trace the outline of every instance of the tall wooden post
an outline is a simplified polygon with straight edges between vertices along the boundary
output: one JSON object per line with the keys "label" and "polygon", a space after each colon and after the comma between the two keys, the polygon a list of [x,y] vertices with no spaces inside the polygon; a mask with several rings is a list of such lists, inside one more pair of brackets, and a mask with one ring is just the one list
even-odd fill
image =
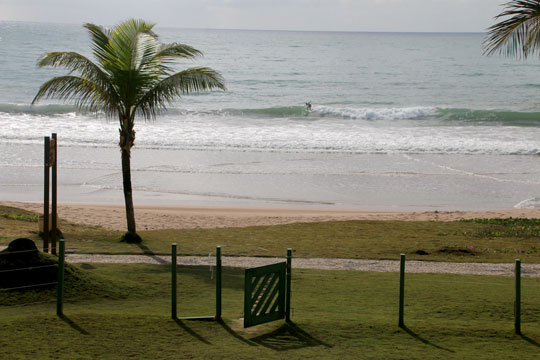
{"label": "tall wooden post", "polygon": [[[50,244],[51,253],[56,255],[57,231],[57,134],[53,133],[51,137],[44,137],[45,144],[44,145],[44,200],[43,223],[43,251],[48,253]],[[52,196],[51,218],[49,218],[49,209],[51,197]],[[51,182],[51,172],[52,174],[52,185]],[[49,232],[49,226],[51,229]]]}
{"label": "tall wooden post", "polygon": [[44,200],[43,223],[43,251],[48,253],[49,249],[49,202],[50,174],[49,170],[50,158],[49,156],[50,152],[50,137],[46,136],[48,137],[44,137]]}
{"label": "tall wooden post", "polygon": [[52,226],[51,249],[51,253],[55,255],[57,254],[56,248],[57,240],[57,134],[53,132],[52,136],[52,140],[50,146],[50,153],[52,172],[52,206],[51,210],[52,220]]}

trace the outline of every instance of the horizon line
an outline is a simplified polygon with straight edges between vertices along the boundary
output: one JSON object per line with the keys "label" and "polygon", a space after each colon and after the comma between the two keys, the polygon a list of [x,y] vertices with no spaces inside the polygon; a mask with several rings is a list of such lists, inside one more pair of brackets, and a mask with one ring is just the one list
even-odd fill
{"label": "horizon line", "polygon": [[[149,21],[150,23],[154,23],[157,28],[175,29],[182,30],[198,30],[221,31],[249,31],[272,32],[297,32],[320,33],[355,33],[390,34],[485,34],[488,30],[482,31],[405,31],[383,30],[317,30],[283,29],[262,29],[240,28],[221,28],[199,27],[183,27],[168,25],[161,25],[155,22]],[[37,21],[21,20],[0,20],[0,22],[24,23],[33,24],[64,25],[71,25],[78,26],[89,22],[78,23],[68,22]],[[106,26],[116,26],[107,24]]]}

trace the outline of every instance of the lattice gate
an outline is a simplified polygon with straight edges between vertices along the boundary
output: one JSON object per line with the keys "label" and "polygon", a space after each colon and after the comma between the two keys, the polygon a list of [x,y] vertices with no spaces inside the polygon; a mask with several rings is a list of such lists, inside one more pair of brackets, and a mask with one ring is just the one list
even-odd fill
{"label": "lattice gate", "polygon": [[291,268],[291,253],[289,249],[287,258],[287,262],[283,262],[259,267],[249,268],[245,270],[245,286],[244,309],[244,328],[285,318],[288,322],[290,317],[290,290]]}

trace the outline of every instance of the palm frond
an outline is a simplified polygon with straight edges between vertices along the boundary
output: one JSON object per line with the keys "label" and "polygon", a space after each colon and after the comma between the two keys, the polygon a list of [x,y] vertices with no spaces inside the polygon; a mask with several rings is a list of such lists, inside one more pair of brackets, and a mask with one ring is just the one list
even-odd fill
{"label": "palm frond", "polygon": [[41,85],[31,104],[37,103],[41,98],[56,98],[65,101],[73,101],[78,108],[84,108],[92,111],[103,110],[107,115],[112,116],[117,113],[117,105],[111,97],[107,90],[101,87],[96,83],[77,76],[62,76],[53,78]]}
{"label": "palm frond", "polygon": [[153,38],[157,43],[157,36],[152,30],[154,24],[149,24],[141,20],[131,19],[115,27],[110,36],[110,46],[115,55],[115,68],[123,70],[135,69],[138,65],[136,60],[139,58],[141,49],[140,43],[143,42],[147,44]]}
{"label": "palm frond", "polygon": [[157,113],[166,109],[167,105],[171,104],[176,97],[180,97],[181,95],[204,90],[218,89],[225,90],[224,80],[220,73],[205,67],[197,67],[188,69],[177,73],[162,80],[142,97],[137,104],[136,110],[147,119],[155,117]]}
{"label": "palm frond", "polygon": [[155,57],[164,60],[180,58],[192,58],[203,55],[202,52],[188,45],[177,43],[173,43],[169,44],[162,44],[158,52]]}
{"label": "palm frond", "polygon": [[98,59],[104,69],[106,69],[108,64],[114,61],[111,52],[109,41],[111,31],[101,26],[89,23],[88,23],[83,26],[89,31],[89,33],[91,40],[93,51],[94,56]]}
{"label": "palm frond", "polygon": [[108,83],[108,78],[101,68],[87,58],[75,52],[51,52],[43,55],[38,61],[38,67],[51,67],[55,68],[62,67],[67,69],[71,72],[76,72],[80,73],[82,77],[104,84]]}
{"label": "palm frond", "polygon": [[141,68],[152,68],[159,67],[163,73],[168,75],[173,70],[167,65],[175,63],[175,60],[180,59],[191,59],[203,55],[202,52],[188,45],[177,43],[173,43],[169,44],[159,44],[159,47],[152,56],[145,57],[141,63]]}
{"label": "palm frond", "polygon": [[483,44],[484,54],[491,55],[495,53],[499,53],[506,56],[527,57],[535,53],[540,53],[540,0],[515,0],[505,4],[505,10],[495,18],[497,19],[508,18],[497,23],[489,28],[487,37]]}

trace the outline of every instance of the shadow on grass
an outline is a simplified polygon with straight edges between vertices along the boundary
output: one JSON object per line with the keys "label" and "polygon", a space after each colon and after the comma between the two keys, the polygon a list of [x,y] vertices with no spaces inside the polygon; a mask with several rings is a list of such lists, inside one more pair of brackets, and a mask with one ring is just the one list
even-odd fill
{"label": "shadow on grass", "polygon": [[523,334],[519,334],[520,337],[524,340],[535,346],[540,347],[540,343],[539,343],[535,340],[530,338],[527,336]]}
{"label": "shadow on grass", "polygon": [[198,334],[190,328],[185,324],[184,324],[182,320],[178,319],[175,319],[175,321],[178,325],[181,328],[185,331],[190,335],[199,341],[205,344],[210,345],[212,344],[207,340]]}
{"label": "shadow on grass", "polygon": [[[215,266],[203,265],[178,265],[177,268],[179,279],[186,276],[203,282],[208,285],[215,286]],[[242,268],[238,268],[222,267],[222,285],[224,289],[244,290],[244,282],[245,270]],[[165,270],[170,272],[170,269]]]}
{"label": "shadow on grass", "polygon": [[137,246],[142,250],[144,255],[146,255],[150,257],[160,264],[168,264],[168,262],[155,254],[151,249],[144,245],[140,243],[138,243]]}
{"label": "shadow on grass", "polygon": [[72,320],[67,317],[67,316],[63,314],[58,316],[60,319],[66,323],[72,328],[80,333],[84,335],[90,335],[89,333],[78,325]]}
{"label": "shadow on grass", "polygon": [[303,330],[293,322],[289,322],[279,328],[268,334],[263,335],[250,339],[252,342],[277,351],[284,351],[309,347],[322,346],[329,348],[333,347],[315,338]]}
{"label": "shadow on grass", "polygon": [[402,329],[408,334],[414,338],[425,344],[433,347],[438,349],[453,353],[455,353],[455,351],[450,349],[445,348],[441,346],[435,344],[424,338],[423,338],[407,327],[407,326],[404,325],[400,327]]}
{"label": "shadow on grass", "polygon": [[224,329],[224,330],[232,336],[241,341],[251,346],[257,346],[257,344],[239,335],[232,329],[221,319],[217,321]]}

